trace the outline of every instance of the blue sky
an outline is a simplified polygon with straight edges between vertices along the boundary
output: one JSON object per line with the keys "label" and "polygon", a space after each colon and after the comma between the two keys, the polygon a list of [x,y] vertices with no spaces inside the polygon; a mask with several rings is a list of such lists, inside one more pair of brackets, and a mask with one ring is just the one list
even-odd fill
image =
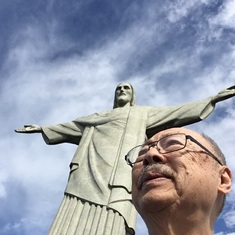
{"label": "blue sky", "polygon": [[[214,95],[225,88],[235,84],[235,0],[219,0],[137,0],[133,1],[123,0],[76,0],[46,0],[27,1],[23,0],[0,0],[0,103],[1,117],[0,148],[2,153],[0,160],[0,235],[42,235],[46,233],[61,202],[68,175],[68,167],[76,148],[72,145],[47,146],[39,135],[22,135],[14,133],[14,129],[29,123],[44,125],[54,124],[72,120],[78,117],[112,108],[114,89],[119,82],[124,81],[132,83],[136,91],[138,105],[166,106],[175,105],[201,99]],[[218,104],[213,114],[204,121],[190,126],[194,130],[203,131],[216,140],[227,157],[227,161],[235,176],[234,146],[235,134],[235,98]],[[228,197],[225,208],[215,227],[215,235],[235,235],[235,193],[234,188]],[[137,235],[143,235],[147,232],[142,221],[138,218]]]}

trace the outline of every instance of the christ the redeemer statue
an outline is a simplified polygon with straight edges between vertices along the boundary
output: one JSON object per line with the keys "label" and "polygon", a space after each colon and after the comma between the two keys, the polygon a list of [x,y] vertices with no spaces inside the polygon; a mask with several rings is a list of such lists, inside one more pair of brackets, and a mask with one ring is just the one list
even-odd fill
{"label": "christ the redeemer statue", "polygon": [[129,150],[133,147],[144,142],[158,131],[172,127],[178,127],[194,123],[202,120],[208,116],[214,109],[216,103],[229,98],[235,95],[235,86],[226,89],[214,96],[198,101],[170,107],[155,107],[135,106],[135,96],[133,87],[128,83],[121,83],[116,88],[113,109],[105,112],[97,113],[84,117],[79,118],[67,123],[49,126],[27,125],[14,131],[21,133],[41,133],[44,139],[47,144],[58,144],[66,142],[78,145],[77,149],[70,165],[70,174],[63,200],[56,217],[49,231],[49,235],[73,235],[77,234],[82,235],[127,235],[135,233],[136,212],[132,204],[131,195],[131,171],[129,166],[125,162],[124,157]]}

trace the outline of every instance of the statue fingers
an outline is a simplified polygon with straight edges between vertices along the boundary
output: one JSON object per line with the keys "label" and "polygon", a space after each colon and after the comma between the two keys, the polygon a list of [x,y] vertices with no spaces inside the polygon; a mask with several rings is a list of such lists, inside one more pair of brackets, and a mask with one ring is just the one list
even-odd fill
{"label": "statue fingers", "polygon": [[15,132],[20,133],[25,133],[26,131],[26,129],[24,128],[18,128],[14,130]]}
{"label": "statue fingers", "polygon": [[231,87],[226,88],[228,89],[223,90],[218,93],[220,95],[221,94],[227,96],[225,95],[230,96],[231,96],[231,97],[235,95],[235,86],[231,86]]}
{"label": "statue fingers", "polygon": [[19,128],[15,129],[15,132],[20,133],[30,133],[39,132],[41,131],[41,127],[37,125],[32,124],[34,125],[28,124],[26,126],[25,124],[23,128]]}
{"label": "statue fingers", "polygon": [[235,85],[232,86],[226,89],[229,90],[235,90]]}
{"label": "statue fingers", "polygon": [[235,94],[235,86],[232,86],[227,89],[232,96],[234,96]]}

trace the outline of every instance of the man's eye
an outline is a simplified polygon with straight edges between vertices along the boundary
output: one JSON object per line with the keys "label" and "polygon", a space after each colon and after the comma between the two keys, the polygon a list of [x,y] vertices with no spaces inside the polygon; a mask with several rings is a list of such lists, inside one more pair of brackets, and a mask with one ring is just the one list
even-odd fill
{"label": "man's eye", "polygon": [[165,144],[170,145],[181,145],[182,143],[180,141],[176,140],[170,140],[165,142],[167,143]]}
{"label": "man's eye", "polygon": [[144,148],[140,150],[138,154],[138,157],[141,156],[145,155],[147,152],[147,148]]}
{"label": "man's eye", "polygon": [[164,141],[163,142],[162,140],[160,144],[161,148],[165,149],[165,150],[170,148],[172,147],[176,147],[176,146],[180,147],[184,145],[182,142],[176,139],[169,139]]}
{"label": "man's eye", "polygon": [[156,143],[152,143],[148,145],[148,149],[150,149],[154,147],[156,147]]}
{"label": "man's eye", "polygon": [[142,161],[144,158],[145,154],[140,154],[142,155],[138,155],[138,157],[134,160],[137,161]]}

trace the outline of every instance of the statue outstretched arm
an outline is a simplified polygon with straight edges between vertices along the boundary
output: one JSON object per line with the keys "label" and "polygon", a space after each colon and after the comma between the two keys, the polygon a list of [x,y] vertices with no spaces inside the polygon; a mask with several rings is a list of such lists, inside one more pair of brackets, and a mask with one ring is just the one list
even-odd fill
{"label": "statue outstretched arm", "polygon": [[31,125],[24,125],[24,126],[23,128],[19,128],[15,129],[15,132],[20,133],[24,133],[28,134],[33,133],[42,133],[42,128],[40,126],[33,124],[29,124]]}
{"label": "statue outstretched arm", "polygon": [[235,86],[232,86],[224,90],[223,90],[213,97],[209,97],[205,99],[188,103],[182,105],[167,107],[160,107],[150,109],[148,116],[147,129],[147,135],[150,136],[157,132],[167,128],[183,126],[198,122],[204,119],[210,115],[213,111],[215,107],[216,103],[230,98],[235,96]]}
{"label": "statue outstretched arm", "polygon": [[79,144],[80,140],[81,139],[84,127],[75,122],[70,122],[66,123],[49,126],[41,126],[33,124],[28,125],[24,125],[24,127],[15,129],[15,132],[20,133],[30,134],[33,133],[41,133],[44,140],[47,144],[58,144],[67,142],[68,143]]}
{"label": "statue outstretched arm", "polygon": [[218,102],[225,100],[234,96],[235,96],[235,85],[233,86],[232,86],[224,90],[223,90],[217,94],[217,95],[213,97],[211,102],[214,104],[216,104]]}

